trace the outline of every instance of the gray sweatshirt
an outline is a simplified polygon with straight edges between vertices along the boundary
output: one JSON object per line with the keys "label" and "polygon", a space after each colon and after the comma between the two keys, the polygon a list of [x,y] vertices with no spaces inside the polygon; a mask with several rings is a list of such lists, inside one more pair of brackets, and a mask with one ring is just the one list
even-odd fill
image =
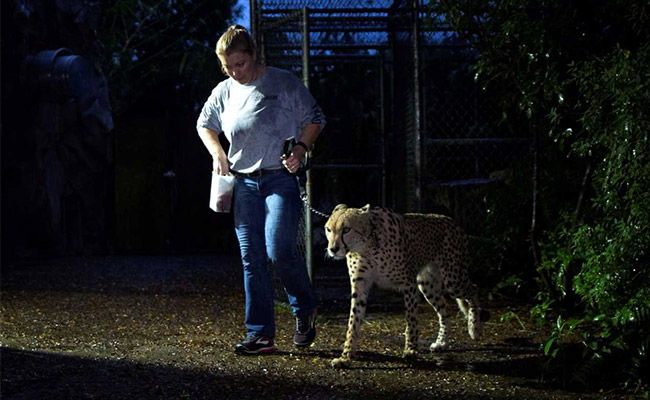
{"label": "gray sweatshirt", "polygon": [[206,128],[219,133],[223,132],[230,145],[228,157],[231,170],[247,173],[260,169],[282,169],[281,159],[284,140],[291,137],[299,139],[305,126],[311,124],[318,124],[323,128],[325,124],[325,117],[321,109],[303,83],[291,72],[272,67],[266,67],[264,73],[254,82],[243,85],[230,78],[219,83],[213,91],[204,105],[197,122],[197,128]]}

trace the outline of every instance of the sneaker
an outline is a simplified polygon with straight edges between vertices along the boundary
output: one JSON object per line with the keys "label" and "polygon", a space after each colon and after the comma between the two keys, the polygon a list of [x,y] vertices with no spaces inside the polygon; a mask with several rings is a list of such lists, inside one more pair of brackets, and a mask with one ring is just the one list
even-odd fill
{"label": "sneaker", "polygon": [[277,350],[273,343],[273,339],[268,337],[260,336],[250,336],[240,343],[236,344],[235,348],[235,352],[239,354],[268,354],[273,353]]}
{"label": "sneaker", "polygon": [[316,334],[315,322],[316,316],[316,310],[311,315],[303,316],[295,315],[296,321],[296,330],[294,336],[294,344],[299,347],[304,347],[308,346],[312,344],[315,338]]}

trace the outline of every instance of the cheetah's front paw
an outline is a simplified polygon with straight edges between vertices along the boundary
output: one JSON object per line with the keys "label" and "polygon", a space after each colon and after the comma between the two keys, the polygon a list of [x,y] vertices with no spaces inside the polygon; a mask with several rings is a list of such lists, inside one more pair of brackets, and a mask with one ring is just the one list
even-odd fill
{"label": "cheetah's front paw", "polygon": [[436,351],[440,351],[445,350],[448,346],[447,342],[445,341],[437,341],[433,343],[432,343],[430,347],[430,350],[434,352]]}
{"label": "cheetah's front paw", "polygon": [[403,353],[403,358],[408,359],[413,359],[417,358],[417,351],[414,349],[405,349]]}
{"label": "cheetah's front paw", "polygon": [[340,357],[342,358],[337,358],[331,361],[331,366],[335,368],[340,369],[348,368],[350,365],[350,360],[346,358]]}

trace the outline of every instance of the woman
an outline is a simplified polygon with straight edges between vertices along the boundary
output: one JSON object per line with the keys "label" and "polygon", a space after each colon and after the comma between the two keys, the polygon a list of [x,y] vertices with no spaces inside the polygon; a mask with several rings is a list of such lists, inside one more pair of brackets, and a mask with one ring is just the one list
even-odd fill
{"label": "woman", "polygon": [[[311,345],[315,337],[316,301],[304,262],[296,250],[297,229],[301,207],[298,184],[295,175],[306,152],[311,149],[325,122],[323,113],[307,89],[296,76],[290,72],[258,64],[255,44],[246,29],[234,24],[218,40],[216,51],[224,72],[229,78],[217,85],[206,102],[197,123],[197,130],[205,146],[212,156],[214,170],[221,175],[234,174],[236,178],[234,193],[234,218],[244,271],[246,338],[235,346],[235,352],[245,354],[273,353],[276,349],[273,341],[275,334],[274,307],[272,285],[267,266],[267,257],[274,263],[286,290],[296,321],[294,344],[300,347]],[[288,158],[283,155],[283,143],[288,138],[294,138],[297,142]],[[222,131],[230,144],[227,156],[217,138]]]}

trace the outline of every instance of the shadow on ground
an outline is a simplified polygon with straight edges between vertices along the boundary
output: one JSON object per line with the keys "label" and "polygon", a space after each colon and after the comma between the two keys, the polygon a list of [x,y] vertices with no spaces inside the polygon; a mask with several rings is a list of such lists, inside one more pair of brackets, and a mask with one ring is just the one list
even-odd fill
{"label": "shadow on ground", "polygon": [[[615,398],[602,394],[574,393],[558,389],[541,380],[538,351],[541,333],[523,325],[490,321],[486,326],[484,338],[472,343],[463,329],[464,323],[459,316],[454,319],[451,350],[432,354],[426,350],[437,331],[437,320],[431,310],[423,304],[420,311],[421,355],[417,360],[407,361],[400,357],[403,341],[403,315],[399,297],[377,291],[370,300],[367,323],[363,325],[357,358],[349,370],[334,370],[328,364],[337,356],[345,335],[348,308],[345,281],[338,287],[315,276],[321,300],[317,342],[309,350],[299,351],[290,343],[294,324],[287,306],[279,302],[276,309],[278,353],[272,356],[242,357],[232,353],[232,346],[243,336],[243,297],[239,262],[229,257],[202,255],[182,257],[115,257],[58,259],[2,266],[1,341],[1,399],[237,399],[258,398],[305,399],[389,398],[400,399],[592,399]],[[494,307],[492,315],[497,316],[505,310]]]}

